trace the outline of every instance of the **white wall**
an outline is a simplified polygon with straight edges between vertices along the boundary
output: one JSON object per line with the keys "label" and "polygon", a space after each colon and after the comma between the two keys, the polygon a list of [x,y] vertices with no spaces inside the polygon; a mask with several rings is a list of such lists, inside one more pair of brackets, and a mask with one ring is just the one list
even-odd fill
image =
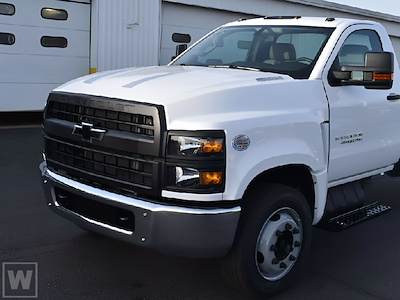
{"label": "white wall", "polygon": [[162,10],[163,10],[162,19],[162,34],[161,47],[160,64],[165,65],[171,61],[171,57],[175,55],[176,51],[176,46],[180,44],[173,42],[172,37],[173,33],[178,33],[189,34],[191,37],[191,41],[187,46],[191,45],[206,34],[219,26],[232,21],[236,21],[242,18],[251,18],[256,16],[243,13],[231,12],[195,6],[184,5],[180,4],[164,2]]}
{"label": "white wall", "polygon": [[120,0],[116,1],[104,0],[93,1],[92,13],[95,19],[97,31],[92,30],[92,53],[91,68],[101,71],[105,70],[129,67],[155,65],[159,64],[160,23],[161,0]]}

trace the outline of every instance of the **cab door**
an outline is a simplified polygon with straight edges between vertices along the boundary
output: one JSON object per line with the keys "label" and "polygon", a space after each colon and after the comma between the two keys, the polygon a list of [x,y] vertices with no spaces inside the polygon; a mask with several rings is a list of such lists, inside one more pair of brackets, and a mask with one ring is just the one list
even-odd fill
{"label": "cab door", "polygon": [[[397,77],[391,89],[373,89],[362,86],[342,86],[332,75],[333,70],[339,70],[341,66],[363,66],[366,52],[393,51],[390,42],[383,45],[379,32],[385,35],[384,29],[373,25],[362,26],[351,26],[343,33],[333,52],[333,57],[329,60],[322,77],[330,106],[330,158],[328,170],[328,181],[332,186],[336,180],[346,182],[346,178],[364,174],[368,172],[379,172],[379,169],[392,165],[398,161],[400,152],[400,100],[392,96],[400,94],[400,88],[396,81]],[[398,72],[397,62],[395,62],[395,73]]]}

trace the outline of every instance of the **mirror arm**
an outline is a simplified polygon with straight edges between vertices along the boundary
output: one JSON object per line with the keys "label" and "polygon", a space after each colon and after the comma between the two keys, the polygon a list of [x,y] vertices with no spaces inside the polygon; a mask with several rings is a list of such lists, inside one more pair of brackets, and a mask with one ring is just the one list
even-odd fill
{"label": "mirror arm", "polygon": [[350,80],[351,78],[351,72],[349,71],[332,71],[334,78],[340,80]]}
{"label": "mirror arm", "polygon": [[341,69],[342,72],[350,72],[354,71],[365,72],[384,73],[388,73],[388,69],[383,67],[374,67],[356,66],[342,66]]}

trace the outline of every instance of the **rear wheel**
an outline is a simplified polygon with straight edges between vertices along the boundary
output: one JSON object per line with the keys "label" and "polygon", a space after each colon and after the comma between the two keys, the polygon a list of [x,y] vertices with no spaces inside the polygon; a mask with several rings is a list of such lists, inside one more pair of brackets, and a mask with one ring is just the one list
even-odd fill
{"label": "rear wheel", "polygon": [[290,283],[305,261],[310,247],[312,225],[310,207],[303,195],[296,190],[286,186],[273,184],[255,186],[245,197],[243,210],[234,245],[224,262],[223,268],[224,276],[230,284],[249,294],[260,297],[265,297],[280,290]]}

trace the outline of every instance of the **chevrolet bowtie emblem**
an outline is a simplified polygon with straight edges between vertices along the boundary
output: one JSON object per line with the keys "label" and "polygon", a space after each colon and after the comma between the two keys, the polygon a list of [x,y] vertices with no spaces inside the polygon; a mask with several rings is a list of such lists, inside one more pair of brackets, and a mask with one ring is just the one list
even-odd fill
{"label": "chevrolet bowtie emblem", "polygon": [[93,128],[94,125],[89,123],[81,122],[81,124],[78,124],[74,125],[74,128],[71,134],[81,136],[83,141],[89,142],[92,143],[93,139],[97,140],[102,141],[106,132],[106,130]]}

